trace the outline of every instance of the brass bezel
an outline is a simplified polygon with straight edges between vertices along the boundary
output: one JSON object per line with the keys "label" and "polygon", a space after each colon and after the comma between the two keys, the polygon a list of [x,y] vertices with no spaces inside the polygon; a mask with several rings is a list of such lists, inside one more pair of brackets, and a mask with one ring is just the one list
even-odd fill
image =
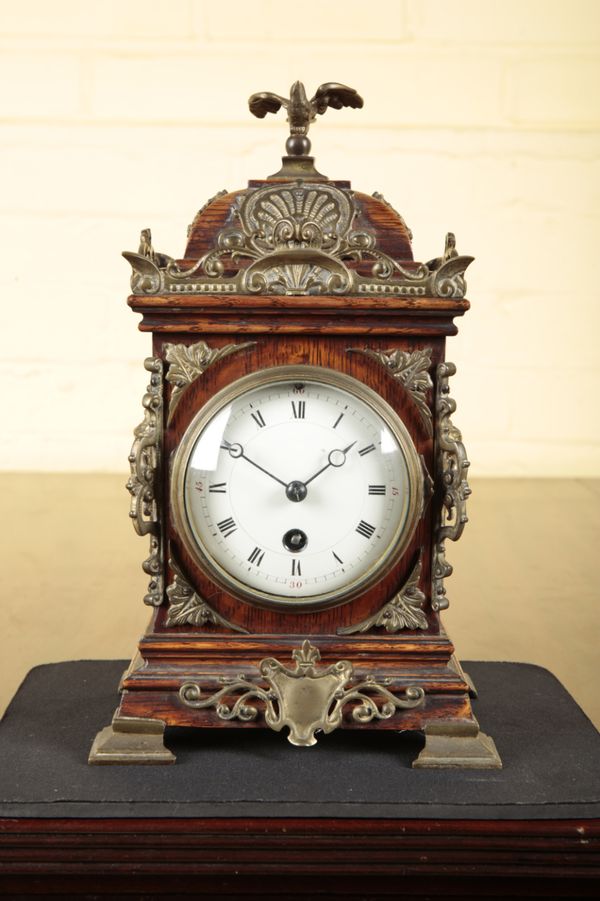
{"label": "brass bezel", "polygon": [[[214,582],[237,598],[263,608],[302,613],[317,609],[328,609],[353,600],[391,570],[408,547],[423,509],[423,473],[418,453],[404,424],[390,405],[372,389],[355,378],[340,371],[309,365],[295,365],[266,368],[242,377],[216,393],[196,414],[188,426],[174,454],[170,484],[170,509],[174,527],[189,554]],[[395,537],[379,560],[359,578],[343,589],[312,596],[305,600],[262,592],[244,584],[232,576],[200,546],[192,531],[185,509],[185,475],[189,459],[198,436],[217,412],[244,393],[271,383],[296,380],[320,382],[348,392],[370,407],[385,422],[396,438],[405,459],[409,482],[409,498],[407,516],[403,527],[399,527]]]}

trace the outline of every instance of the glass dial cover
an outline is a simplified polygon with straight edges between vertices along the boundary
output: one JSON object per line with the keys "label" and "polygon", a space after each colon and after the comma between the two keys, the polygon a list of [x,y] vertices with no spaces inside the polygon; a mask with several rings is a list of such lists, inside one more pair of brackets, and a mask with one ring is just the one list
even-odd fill
{"label": "glass dial cover", "polygon": [[174,458],[171,503],[176,526],[193,558],[228,590],[260,605],[303,609],[337,604],[356,596],[392,565],[406,549],[422,507],[422,473],[417,453],[401,420],[381,397],[353,377],[318,366],[270,368],[243,378],[214,396],[190,423]]}

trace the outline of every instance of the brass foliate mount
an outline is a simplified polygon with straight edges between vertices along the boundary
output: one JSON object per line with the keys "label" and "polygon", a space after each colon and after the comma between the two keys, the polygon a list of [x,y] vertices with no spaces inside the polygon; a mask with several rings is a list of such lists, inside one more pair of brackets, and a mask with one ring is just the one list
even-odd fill
{"label": "brass foliate mount", "polygon": [[354,89],[338,83],[326,83],[317,88],[314,96],[309,100],[303,83],[297,80],[291,87],[289,99],[270,92],[255,93],[249,99],[249,111],[258,118],[264,118],[267,113],[277,113],[282,107],[287,110],[287,119],[290,129],[290,134],[286,142],[287,155],[282,158],[282,167],[280,171],[270,176],[268,180],[283,179],[287,180],[308,179],[327,179],[315,169],[314,158],[310,155],[311,143],[307,135],[311,123],[316,120],[316,116],[324,114],[328,108],[340,109],[344,107],[362,108],[364,104],[363,98]]}

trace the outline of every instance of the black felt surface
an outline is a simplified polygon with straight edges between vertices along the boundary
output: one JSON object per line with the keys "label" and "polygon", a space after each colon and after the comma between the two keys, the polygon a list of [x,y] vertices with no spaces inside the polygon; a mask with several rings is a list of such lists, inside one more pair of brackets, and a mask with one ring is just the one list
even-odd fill
{"label": "black felt surface", "polygon": [[483,731],[493,736],[504,764],[504,770],[412,770],[410,765],[424,741],[416,734],[341,730],[320,738],[315,748],[293,748],[281,734],[265,730],[169,730],[167,743],[178,757],[174,766],[87,766],[87,756],[95,733],[110,721],[118,700],[116,688],[126,661],[84,661],[39,666],[29,673],[0,723],[0,817],[243,817],[346,817],[535,819],[540,818],[600,817],[600,734],[552,674],[534,665],[509,663],[465,663],[481,695],[472,705]]}

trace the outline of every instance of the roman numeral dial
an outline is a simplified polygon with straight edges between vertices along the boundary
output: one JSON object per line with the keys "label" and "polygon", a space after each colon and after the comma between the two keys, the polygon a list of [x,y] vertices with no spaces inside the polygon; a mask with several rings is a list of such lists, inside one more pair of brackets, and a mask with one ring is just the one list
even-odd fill
{"label": "roman numeral dial", "polygon": [[185,460],[178,466],[178,450],[174,461],[183,500],[171,499],[178,530],[190,554],[233,595],[264,605],[334,605],[390,567],[407,544],[417,521],[422,476],[418,457],[402,424],[372,391],[348,376],[311,366],[266,369],[246,377],[219,396],[191,422]]}

